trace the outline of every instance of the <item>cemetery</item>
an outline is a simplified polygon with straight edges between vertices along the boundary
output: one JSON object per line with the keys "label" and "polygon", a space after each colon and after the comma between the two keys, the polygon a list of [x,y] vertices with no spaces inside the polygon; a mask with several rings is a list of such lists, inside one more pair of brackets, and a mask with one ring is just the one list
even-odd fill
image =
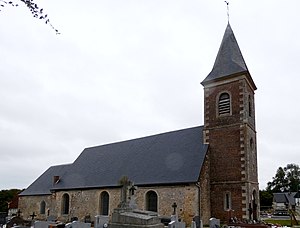
{"label": "cemetery", "polygon": [[[47,220],[43,221],[37,220],[35,218],[36,216],[34,212],[31,215],[31,221],[22,219],[20,210],[17,216],[14,217],[5,225],[1,228],[25,228],[29,227],[38,228],[92,228],[90,227],[99,228],[148,228],[184,228],[188,227],[193,228],[202,228],[205,226],[211,228],[218,228],[222,227],[226,228],[230,227],[231,228],[264,228],[268,227],[267,225],[258,223],[253,221],[243,222],[237,221],[236,218],[231,218],[229,222],[226,224],[221,225],[220,219],[210,217],[208,225],[203,225],[202,221],[198,218],[194,218],[193,221],[182,221],[177,212],[177,205],[175,201],[171,206],[174,212],[167,218],[159,216],[159,214],[155,212],[142,210],[137,208],[135,192],[136,188],[131,181],[127,180],[123,182],[120,195],[121,197],[117,208],[115,208],[111,216],[96,215],[94,219],[89,218],[91,216],[86,216],[82,222],[76,217],[72,218],[70,222],[64,223],[58,220],[53,216],[48,216]],[[190,226],[186,226],[186,222],[190,224]]]}

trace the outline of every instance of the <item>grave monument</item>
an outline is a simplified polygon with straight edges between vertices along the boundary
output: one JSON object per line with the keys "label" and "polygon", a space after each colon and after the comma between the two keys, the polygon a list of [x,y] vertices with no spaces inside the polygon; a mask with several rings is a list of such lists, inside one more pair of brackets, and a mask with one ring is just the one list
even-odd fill
{"label": "grave monument", "polygon": [[137,209],[135,201],[135,192],[136,188],[132,182],[126,177],[122,177],[120,181],[121,187],[122,185],[121,192],[121,201],[117,208],[113,211],[111,220],[109,223],[109,228],[127,228],[131,227],[140,228],[164,228],[164,226],[161,222],[156,212],[146,211]]}

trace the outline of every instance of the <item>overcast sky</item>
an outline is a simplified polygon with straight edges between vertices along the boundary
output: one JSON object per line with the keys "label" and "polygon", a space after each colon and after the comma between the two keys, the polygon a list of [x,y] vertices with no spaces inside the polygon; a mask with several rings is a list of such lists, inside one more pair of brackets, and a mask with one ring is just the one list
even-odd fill
{"label": "overcast sky", "polygon": [[[199,84],[211,70],[227,24],[226,5],[223,0],[93,0],[86,1],[62,0],[35,0],[48,14],[52,23],[62,34],[58,36],[44,21],[33,18],[29,11],[21,5],[16,8],[6,6],[0,13],[0,62],[0,189],[25,188],[30,184],[50,166],[65,163],[72,163],[86,147],[135,138],[194,126],[203,125],[203,87]],[[250,72],[258,88],[255,95],[260,189],[265,188],[267,182],[271,180],[279,166],[285,166],[290,163],[300,164],[300,142],[299,137],[300,115],[299,90],[300,78],[299,74],[300,56],[300,0],[295,0],[231,0],[230,5],[230,23]]]}

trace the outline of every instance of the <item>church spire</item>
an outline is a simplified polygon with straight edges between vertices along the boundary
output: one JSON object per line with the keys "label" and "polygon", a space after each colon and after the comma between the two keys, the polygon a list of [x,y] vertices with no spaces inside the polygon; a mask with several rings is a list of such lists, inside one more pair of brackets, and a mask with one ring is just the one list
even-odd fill
{"label": "church spire", "polygon": [[210,82],[219,80],[229,76],[246,73],[250,77],[250,81],[254,84],[249,73],[245,62],[237,42],[233,32],[228,21],[228,23],[219,49],[212,71],[208,75],[200,84],[205,85]]}

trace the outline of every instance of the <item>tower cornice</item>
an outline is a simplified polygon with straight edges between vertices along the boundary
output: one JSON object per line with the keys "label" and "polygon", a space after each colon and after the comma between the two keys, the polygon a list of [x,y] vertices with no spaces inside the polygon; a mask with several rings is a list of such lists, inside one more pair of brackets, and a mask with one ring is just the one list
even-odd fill
{"label": "tower cornice", "polygon": [[252,89],[254,92],[257,88],[251,76],[250,76],[248,71],[243,71],[245,72],[242,72],[230,75],[225,78],[218,79],[212,80],[208,82],[204,82],[201,84],[205,87],[203,88],[209,88],[224,84],[234,82],[232,81],[237,81],[243,79],[245,79]]}

